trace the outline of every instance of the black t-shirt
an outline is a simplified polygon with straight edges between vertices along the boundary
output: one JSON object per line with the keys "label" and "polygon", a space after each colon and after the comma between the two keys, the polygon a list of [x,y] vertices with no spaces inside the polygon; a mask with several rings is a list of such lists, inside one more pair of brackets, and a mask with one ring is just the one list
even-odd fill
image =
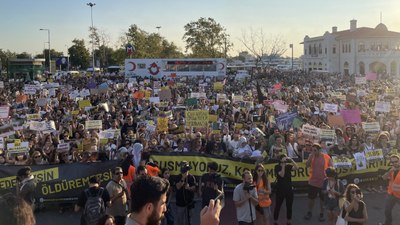
{"label": "black t-shirt", "polygon": [[121,135],[123,139],[125,139],[125,135],[129,134],[128,133],[128,131],[132,130],[135,134],[136,133],[137,123],[134,122],[132,125],[130,125],[127,123],[124,124],[121,128]]}
{"label": "black t-shirt", "polygon": [[220,191],[222,188],[222,181],[221,176],[215,173],[214,174],[208,173],[207,173],[202,176],[201,180],[202,200],[202,204],[203,206],[208,205],[209,201],[210,200],[216,198],[218,195],[218,191],[214,189],[215,183]]}
{"label": "black t-shirt", "polygon": [[285,173],[284,177],[279,176],[278,172],[279,173],[283,167],[279,164],[278,163],[275,167],[275,175],[277,178],[277,186],[278,190],[288,191],[292,190],[292,181],[291,177],[292,177],[291,173],[293,166],[294,165],[286,165],[285,168]]}
{"label": "black t-shirt", "polygon": [[[194,195],[194,193],[196,192],[185,189],[184,186],[179,189],[176,189],[176,205],[181,207],[185,207],[190,205],[193,203]],[[196,181],[194,176],[190,174],[189,174],[186,181],[189,185],[189,187],[197,186],[196,185]],[[175,186],[176,188],[176,184],[182,180],[182,174],[178,174],[175,180]]]}
{"label": "black t-shirt", "polygon": [[[87,199],[87,197],[84,190],[79,197],[78,200],[77,205],[83,209],[85,206]],[[105,204],[110,201],[110,197],[108,191],[106,189],[102,188],[103,190],[102,197]],[[100,188],[98,187],[90,187],[89,190],[90,195],[94,196],[98,194],[100,190]]]}

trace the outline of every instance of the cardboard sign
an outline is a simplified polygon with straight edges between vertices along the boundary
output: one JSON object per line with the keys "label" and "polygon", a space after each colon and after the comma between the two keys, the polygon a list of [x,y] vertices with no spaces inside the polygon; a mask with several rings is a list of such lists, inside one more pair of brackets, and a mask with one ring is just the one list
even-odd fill
{"label": "cardboard sign", "polygon": [[10,107],[8,106],[1,106],[0,109],[0,119],[8,119],[9,113],[9,111]]}
{"label": "cardboard sign", "polygon": [[350,159],[346,157],[334,156],[332,156],[333,166],[338,169],[344,168],[348,169],[352,168],[352,163]]}
{"label": "cardboard sign", "polygon": [[333,104],[325,103],[323,104],[324,106],[323,111],[332,112],[336,113],[338,110],[338,106],[337,104]]}
{"label": "cardboard sign", "polygon": [[58,143],[57,150],[59,152],[68,152],[70,148],[70,143],[60,143],[59,145]]}
{"label": "cardboard sign", "polygon": [[386,102],[376,101],[375,104],[375,112],[390,112],[391,107],[390,102]]}
{"label": "cardboard sign", "polygon": [[88,107],[92,106],[90,100],[80,100],[78,103],[80,109],[87,107]]}
{"label": "cardboard sign", "polygon": [[166,90],[162,90],[158,92],[158,95],[160,99],[160,101],[170,101],[172,97],[172,94],[170,89],[164,89]]}
{"label": "cardboard sign", "polygon": [[366,160],[370,162],[371,161],[383,161],[384,157],[382,149],[376,149],[372,150],[368,150],[364,151],[366,159]]}
{"label": "cardboard sign", "polygon": [[379,122],[362,122],[362,127],[365,132],[370,133],[375,133],[380,131],[380,126]]}
{"label": "cardboard sign", "polygon": [[208,117],[209,115],[207,110],[195,110],[191,111],[187,111],[185,112],[186,116],[186,126],[191,127],[198,127],[203,128],[208,127],[208,123],[209,119]]}
{"label": "cardboard sign", "polygon": [[85,121],[85,128],[86,130],[95,129],[102,129],[102,120],[87,120],[89,121]]}
{"label": "cardboard sign", "polygon": [[162,118],[164,117],[158,117],[157,120],[157,131],[160,132],[168,132],[168,118],[166,117]]}
{"label": "cardboard sign", "polygon": [[343,118],[344,122],[347,124],[361,123],[361,115],[359,110],[358,109],[356,110],[341,110],[340,113]]}
{"label": "cardboard sign", "polygon": [[344,127],[345,125],[345,123],[342,116],[340,115],[328,115],[328,124],[332,127]]}
{"label": "cardboard sign", "polygon": [[319,128],[316,127],[309,124],[304,124],[302,128],[302,131],[304,135],[311,137],[318,137],[319,135]]}
{"label": "cardboard sign", "polygon": [[355,84],[366,84],[366,77],[355,77]]}

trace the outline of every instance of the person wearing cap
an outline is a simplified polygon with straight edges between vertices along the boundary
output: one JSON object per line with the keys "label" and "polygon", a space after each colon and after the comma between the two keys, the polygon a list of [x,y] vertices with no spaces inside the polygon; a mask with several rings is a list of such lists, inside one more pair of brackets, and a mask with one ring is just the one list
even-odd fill
{"label": "person wearing cap", "polygon": [[35,191],[37,183],[37,182],[35,178],[31,173],[32,172],[30,167],[24,167],[20,169],[19,169],[17,173],[17,180],[16,184],[17,196],[20,198],[24,199],[28,204],[34,208],[35,198]]}
{"label": "person wearing cap", "polygon": [[330,167],[328,168],[327,168],[325,172],[327,177],[324,181],[322,192],[325,196],[325,207],[327,210],[327,214],[328,224],[332,225],[337,223],[336,222],[338,215],[339,217],[340,211],[339,198],[344,196],[344,193],[345,189],[343,184],[338,178],[338,174],[335,169],[336,168]]}
{"label": "person wearing cap", "polygon": [[309,173],[310,175],[308,181],[308,200],[309,198],[308,207],[308,211],[305,217],[306,220],[310,220],[312,217],[312,212],[314,205],[315,199],[318,195],[320,199],[320,210],[319,221],[325,221],[323,207],[323,200],[322,189],[324,181],[326,178],[326,174],[325,172],[328,167],[332,167],[333,163],[329,155],[321,152],[322,146],[318,143],[314,143],[312,146],[312,151],[307,160],[306,165],[309,169]]}

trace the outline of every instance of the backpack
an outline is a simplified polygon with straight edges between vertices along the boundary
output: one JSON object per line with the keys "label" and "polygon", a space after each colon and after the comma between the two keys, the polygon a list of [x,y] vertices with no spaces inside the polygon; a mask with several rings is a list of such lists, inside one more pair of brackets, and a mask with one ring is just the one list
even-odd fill
{"label": "backpack", "polygon": [[88,189],[85,190],[85,194],[87,198],[87,200],[84,208],[83,215],[86,222],[86,225],[96,225],[98,224],[98,220],[104,215],[105,215],[105,206],[103,198],[102,200],[102,195],[104,190],[105,189],[101,188],[100,189],[96,195],[91,194]]}

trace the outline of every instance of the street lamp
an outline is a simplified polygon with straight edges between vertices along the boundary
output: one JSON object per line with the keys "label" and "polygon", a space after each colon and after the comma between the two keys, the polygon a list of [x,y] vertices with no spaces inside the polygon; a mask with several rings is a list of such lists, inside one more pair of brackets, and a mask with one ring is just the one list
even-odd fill
{"label": "street lamp", "polygon": [[292,78],[292,86],[293,84],[293,44],[290,44],[290,47],[292,52],[290,53],[292,53],[291,60],[291,66],[292,76],[291,74]]}
{"label": "street lamp", "polygon": [[[91,35],[92,37],[92,63],[93,75],[95,72],[95,61],[94,44],[93,35]],[[87,7],[88,5],[91,9],[91,31],[93,32],[94,27],[93,24],[93,6],[97,5],[94,3],[89,2],[88,4],[87,2]]]}
{"label": "street lamp", "polygon": [[51,47],[50,40],[50,29],[45,29],[41,28],[40,31],[47,31],[48,33],[48,55],[49,69],[49,73],[51,73],[51,56],[50,51]]}
{"label": "street lamp", "polygon": [[156,28],[158,29],[158,33],[160,36],[160,30],[161,26],[157,26]]}

